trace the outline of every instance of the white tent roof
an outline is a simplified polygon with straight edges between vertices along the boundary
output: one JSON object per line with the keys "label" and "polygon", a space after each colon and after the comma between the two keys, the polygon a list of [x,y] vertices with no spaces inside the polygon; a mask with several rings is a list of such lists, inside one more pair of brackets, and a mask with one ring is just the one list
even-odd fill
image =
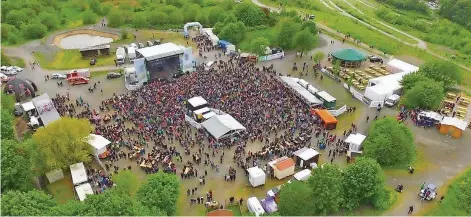
{"label": "white tent roof", "polygon": [[233,130],[245,130],[246,128],[242,125],[230,115],[228,114],[224,114],[226,115],[218,115],[214,116],[207,120],[202,123],[203,127],[213,136],[217,139],[221,138],[223,136],[227,133]]}
{"label": "white tent roof", "polygon": [[188,99],[188,103],[194,107],[197,107],[202,105],[207,104],[207,101],[203,98],[199,96],[198,96]]}
{"label": "white tent roof", "polygon": [[75,187],[75,189],[76,191],[80,201],[84,201],[86,199],[86,195],[93,195],[94,193],[91,185],[89,184],[91,183],[85,183],[83,184]]}
{"label": "white tent roof", "polygon": [[250,176],[254,177],[258,177],[265,176],[265,173],[261,168],[257,167],[253,167],[248,169],[247,170]]}
{"label": "white tent roof", "polygon": [[388,70],[395,72],[404,72],[408,73],[415,72],[419,70],[419,67],[413,65],[403,61],[396,59],[394,59],[387,63],[387,66]]}
{"label": "white tent roof", "polygon": [[320,153],[311,148],[310,148],[305,147],[293,153],[294,155],[299,157],[304,160],[308,160],[315,156],[319,154]]}
{"label": "white tent roof", "polygon": [[203,118],[206,119],[208,119],[212,117],[218,115],[214,112],[211,111],[205,114],[203,114]]}
{"label": "white tent roof", "polygon": [[91,146],[93,146],[96,150],[100,150],[104,148],[112,142],[100,135],[92,134],[90,134],[88,138],[87,136],[88,142]]}
{"label": "white tent roof", "polygon": [[447,117],[446,117],[441,121],[441,124],[446,125],[456,126],[455,127],[464,131],[466,129],[467,125],[468,124],[464,121],[457,118]]}
{"label": "white tent roof", "polygon": [[321,101],[305,88],[301,85],[298,83],[299,79],[285,76],[280,76],[281,79],[289,86],[300,95],[302,96],[302,98],[310,104],[313,105],[318,105],[322,104],[322,101]]}
{"label": "white tent roof", "polygon": [[193,112],[193,113],[199,115],[197,114],[202,114],[210,111],[208,107],[204,107],[204,108],[199,109]]}
{"label": "white tent roof", "polygon": [[295,174],[294,173],[294,177],[296,180],[303,181],[307,180],[311,175],[311,170],[309,169],[305,169],[301,171]]}
{"label": "white tent roof", "polygon": [[35,109],[35,107],[33,103],[31,102],[25,102],[27,103],[23,103],[22,106],[22,107],[25,112]]}
{"label": "white tent roof", "polygon": [[328,102],[332,102],[336,100],[336,98],[335,98],[325,91],[319,91],[321,92],[317,92],[317,95],[322,98]]}
{"label": "white tent roof", "polygon": [[44,125],[45,126],[61,118],[54,105],[52,101],[49,97],[47,93],[45,93],[32,99],[32,101],[31,101],[38,112],[39,116],[41,119]]}
{"label": "white tent roof", "polygon": [[84,166],[83,162],[79,162],[81,163],[74,164],[70,166],[71,175],[72,175],[73,184],[75,185],[80,184],[87,181],[88,179],[86,172],[85,166]]}
{"label": "white tent roof", "polygon": [[184,53],[184,50],[179,46],[173,43],[164,43],[164,44],[152,46],[144,48],[138,49],[137,52],[138,52],[148,61],[161,58],[182,54]]}
{"label": "white tent roof", "polygon": [[429,111],[423,111],[419,113],[419,116],[422,116],[427,117],[433,119],[437,121],[442,121],[444,117],[438,113],[437,112]]}
{"label": "white tent roof", "polygon": [[350,134],[345,141],[347,143],[348,143],[360,146],[362,143],[366,138],[366,136],[358,133],[354,134]]}

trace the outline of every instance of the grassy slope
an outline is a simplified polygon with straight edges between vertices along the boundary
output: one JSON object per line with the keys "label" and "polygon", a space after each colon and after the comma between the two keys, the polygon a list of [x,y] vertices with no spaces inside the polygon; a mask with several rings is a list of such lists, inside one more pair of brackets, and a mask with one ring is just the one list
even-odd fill
{"label": "grassy slope", "polygon": [[[68,69],[85,68],[94,67],[89,65],[90,58],[82,59],[79,50],[61,50],[51,59],[46,58],[43,54],[39,53],[35,53],[35,56],[41,66],[46,69],[55,69],[59,70],[64,69]],[[97,57],[97,62],[95,67],[101,66],[114,65],[114,55],[112,54],[109,56],[103,56]]]}

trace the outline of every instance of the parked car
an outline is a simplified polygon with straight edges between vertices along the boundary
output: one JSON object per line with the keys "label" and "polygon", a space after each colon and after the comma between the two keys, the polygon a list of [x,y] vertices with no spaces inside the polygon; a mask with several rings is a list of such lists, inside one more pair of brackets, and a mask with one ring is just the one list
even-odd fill
{"label": "parked car", "polygon": [[109,72],[107,75],[107,79],[112,79],[121,77],[122,75],[121,73],[113,72]]}
{"label": "parked car", "polygon": [[92,65],[92,66],[96,64],[97,61],[96,58],[92,58],[90,61],[90,65]]}
{"label": "parked car", "polygon": [[383,61],[381,57],[380,59],[380,57],[371,55],[370,57],[369,55],[369,59],[371,63],[372,61],[373,63],[378,62],[382,62]]}
{"label": "parked car", "polygon": [[2,83],[4,83],[8,81],[9,81],[9,77],[6,75],[2,73],[0,73],[0,79]]}
{"label": "parked car", "polygon": [[19,116],[23,115],[23,110],[21,105],[19,104],[21,103],[15,103],[14,108],[14,114],[15,116]]}
{"label": "parked car", "polygon": [[68,77],[64,74],[58,73],[53,73],[51,77],[53,79],[65,79]]}
{"label": "parked car", "polygon": [[144,48],[146,46],[142,43],[138,43],[139,48]]}
{"label": "parked car", "polygon": [[311,20],[315,18],[315,15],[311,15],[313,14],[309,15],[309,19],[311,19]]}
{"label": "parked car", "polygon": [[13,69],[18,72],[22,72],[23,70],[23,68],[16,66],[12,66]]}
{"label": "parked car", "polygon": [[153,46],[153,45],[152,41],[147,41],[147,46]]}
{"label": "parked car", "polygon": [[154,43],[154,45],[160,45],[161,44],[160,40],[155,40]]}
{"label": "parked car", "polygon": [[139,49],[138,48],[137,44],[133,43],[132,44],[131,42],[130,47],[134,47],[135,49]]}
{"label": "parked car", "polygon": [[6,75],[16,75],[17,73],[17,72],[13,67],[9,66],[1,66],[0,68],[0,72]]}

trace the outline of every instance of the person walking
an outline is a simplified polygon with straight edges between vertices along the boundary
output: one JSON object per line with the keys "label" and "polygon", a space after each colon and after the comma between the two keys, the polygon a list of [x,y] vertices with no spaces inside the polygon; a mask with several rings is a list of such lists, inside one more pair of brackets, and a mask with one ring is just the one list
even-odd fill
{"label": "person walking", "polygon": [[367,124],[369,120],[369,116],[367,116],[366,120]]}
{"label": "person walking", "polygon": [[408,214],[412,214],[413,210],[413,206],[409,206],[409,209]]}
{"label": "person walking", "polygon": [[443,199],[444,201],[444,196],[441,196],[439,202],[437,203],[442,203]]}

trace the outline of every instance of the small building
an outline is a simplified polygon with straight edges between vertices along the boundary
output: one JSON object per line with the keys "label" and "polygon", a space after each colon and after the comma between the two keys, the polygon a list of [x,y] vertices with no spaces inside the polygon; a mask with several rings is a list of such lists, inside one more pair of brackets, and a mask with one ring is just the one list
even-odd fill
{"label": "small building", "polygon": [[261,168],[257,167],[254,167],[247,169],[249,177],[249,183],[254,187],[260,186],[265,184],[266,179],[266,175],[264,171]]}
{"label": "small building", "polygon": [[447,117],[446,117],[440,122],[439,127],[439,132],[453,137],[456,138],[460,138],[465,130],[467,126],[467,122],[464,121],[457,118]]}
{"label": "small building", "polygon": [[85,48],[79,49],[79,50],[81,54],[82,58],[88,58],[92,57],[101,56],[110,55],[110,46],[109,44],[107,45],[103,45],[93,46]]}
{"label": "small building", "polygon": [[322,109],[323,110],[318,109],[314,109],[310,111],[312,115],[315,115],[321,119],[323,125],[326,130],[331,130],[335,129],[338,122],[338,121],[328,110]]}
{"label": "small building", "polygon": [[295,163],[292,158],[290,158],[285,156],[280,158],[279,158],[272,161],[267,164],[270,166],[272,173],[270,174],[280,180],[288,176],[290,176],[294,174],[295,168]]}
{"label": "small building", "polygon": [[367,56],[363,53],[357,50],[350,48],[346,48],[348,49],[339,49],[335,51],[331,54],[333,58],[332,62],[339,61],[340,61],[340,65],[343,67],[352,68],[357,68],[361,66],[362,62],[366,60]]}
{"label": "small building", "polygon": [[84,201],[86,199],[87,195],[93,195],[94,193],[92,187],[90,183],[85,183],[80,185],[79,185],[75,187],[76,192],[79,200],[82,201]]}
{"label": "small building", "polygon": [[320,99],[323,103],[323,106],[328,109],[331,109],[335,108],[336,104],[336,98],[335,98],[328,93],[329,92],[324,91],[320,91],[315,94],[319,100]]}
{"label": "small building", "polygon": [[351,151],[360,152],[362,149],[362,144],[363,142],[366,138],[366,136],[359,133],[355,133],[357,134],[350,134],[345,140],[345,144],[346,142],[349,146],[349,151]]}
{"label": "small building", "polygon": [[311,148],[305,147],[301,149],[300,149],[292,154],[295,156],[296,156],[296,165],[300,166],[302,168],[309,168],[312,163],[313,163],[317,164],[319,159],[319,152]]}
{"label": "small building", "polygon": [[70,166],[70,168],[72,179],[74,186],[79,185],[88,181],[88,178],[85,167],[82,161],[81,163],[74,164]]}

